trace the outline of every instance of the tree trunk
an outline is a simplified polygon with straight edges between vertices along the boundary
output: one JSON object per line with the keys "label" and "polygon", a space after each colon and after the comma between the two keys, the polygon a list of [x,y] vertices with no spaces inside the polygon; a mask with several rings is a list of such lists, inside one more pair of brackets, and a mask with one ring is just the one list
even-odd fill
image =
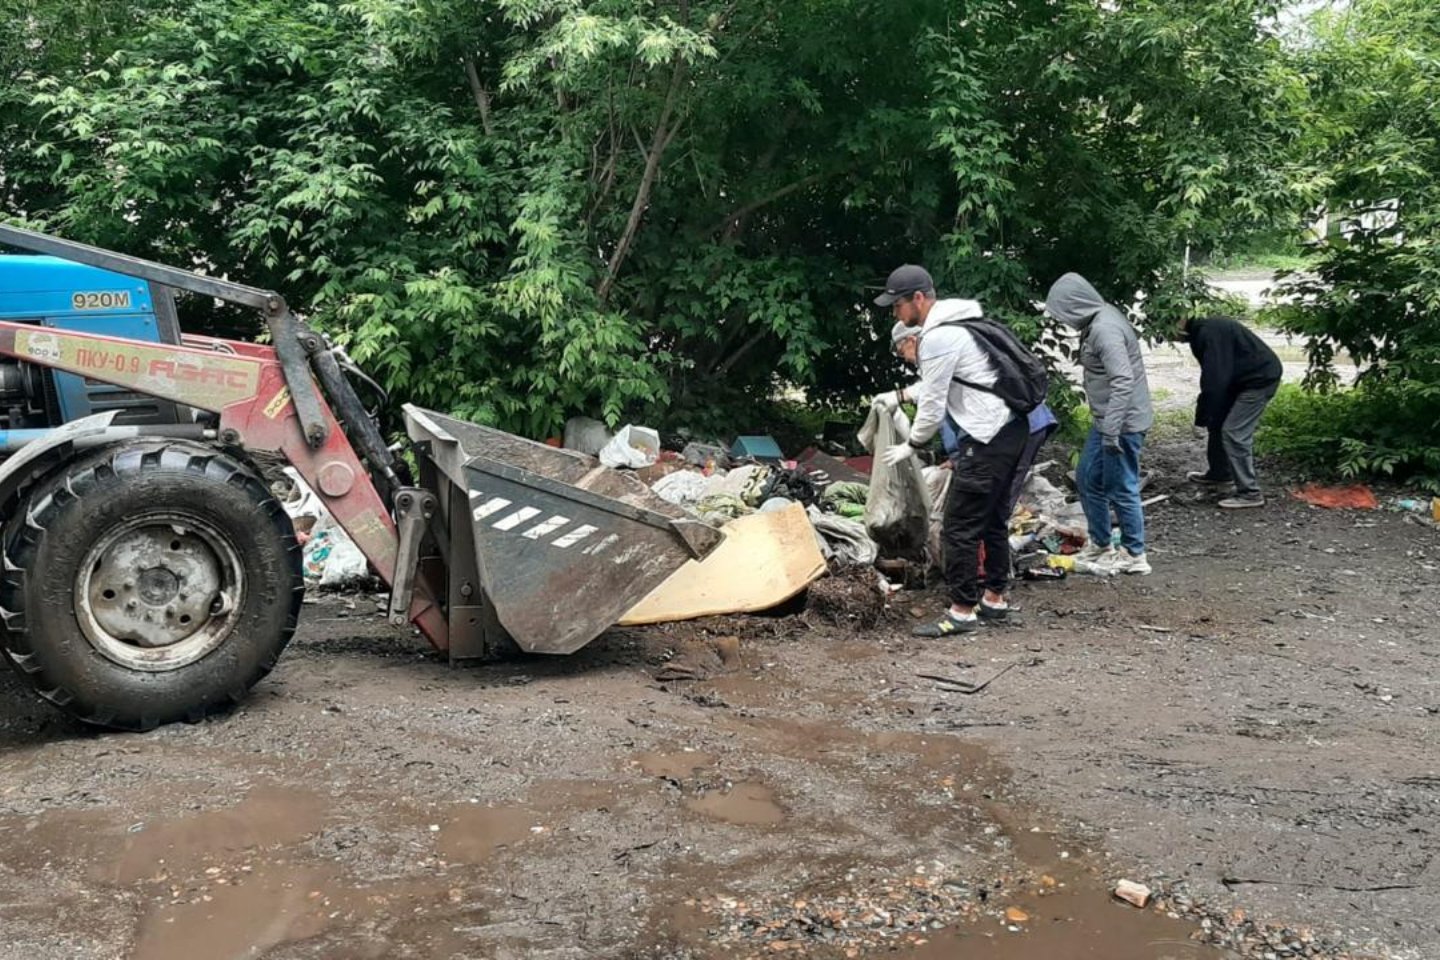
{"label": "tree trunk", "polygon": [[597,295],[602,306],[608,299],[620,269],[628,255],[651,195],[659,170],[661,158],[679,127],[679,120],[672,125],[671,120],[686,69],[685,63],[677,55],[673,66],[670,85],[646,157],[646,163],[626,225],[607,265],[606,271],[597,288]]}
{"label": "tree trunk", "polygon": [[490,137],[494,135],[490,95],[480,82],[473,57],[467,56],[463,59],[468,82],[480,113],[482,126],[486,135]]}

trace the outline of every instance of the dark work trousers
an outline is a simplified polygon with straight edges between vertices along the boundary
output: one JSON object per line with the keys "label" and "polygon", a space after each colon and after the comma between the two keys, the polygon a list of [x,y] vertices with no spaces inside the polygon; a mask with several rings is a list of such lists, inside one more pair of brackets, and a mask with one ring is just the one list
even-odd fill
{"label": "dark work trousers", "polygon": [[1243,496],[1258,496],[1260,491],[1254,464],[1253,449],[1255,436],[1261,416],[1278,389],[1278,383],[1240,391],[1225,413],[1221,423],[1210,427],[1207,448],[1207,476],[1214,480],[1233,480],[1237,494]]}
{"label": "dark work trousers", "polygon": [[972,607],[980,602],[979,565],[979,544],[984,541],[986,557],[985,587],[1000,594],[1008,587],[1010,566],[1008,523],[1009,517],[1008,502],[1013,479],[1029,437],[1028,421],[1022,416],[1011,419],[988,444],[966,437],[953,461],[953,473],[945,505],[942,527],[945,576],[952,604]]}

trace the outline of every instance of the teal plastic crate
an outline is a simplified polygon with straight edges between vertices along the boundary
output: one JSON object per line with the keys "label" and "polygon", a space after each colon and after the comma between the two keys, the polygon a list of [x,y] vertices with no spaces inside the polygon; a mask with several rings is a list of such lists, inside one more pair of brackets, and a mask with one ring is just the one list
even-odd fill
{"label": "teal plastic crate", "polygon": [[749,459],[779,461],[785,459],[780,447],[774,439],[767,435],[759,436],[738,436],[731,447],[731,456],[736,459]]}

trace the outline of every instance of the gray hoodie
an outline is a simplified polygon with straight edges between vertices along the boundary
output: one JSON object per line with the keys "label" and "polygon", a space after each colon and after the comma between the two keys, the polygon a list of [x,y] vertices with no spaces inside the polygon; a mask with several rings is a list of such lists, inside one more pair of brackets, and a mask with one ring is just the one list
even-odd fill
{"label": "gray hoodie", "polygon": [[1084,388],[1096,427],[1105,436],[1144,432],[1152,426],[1154,417],[1147,379],[1136,331],[1119,310],[1105,302],[1091,284],[1077,273],[1066,273],[1052,285],[1046,300],[1046,311],[1063,323],[1081,332],[1080,353]]}

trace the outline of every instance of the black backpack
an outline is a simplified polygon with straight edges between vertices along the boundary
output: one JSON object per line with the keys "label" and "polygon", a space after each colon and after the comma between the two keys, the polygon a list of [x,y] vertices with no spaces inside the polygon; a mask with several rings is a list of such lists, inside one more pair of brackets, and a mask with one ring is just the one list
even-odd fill
{"label": "black backpack", "polygon": [[984,386],[955,376],[953,382],[998,396],[1015,413],[1027,415],[1046,400],[1048,393],[1048,374],[1043,364],[1018,338],[1007,326],[987,318],[942,322],[935,327],[961,326],[969,331],[996,369],[998,376],[994,386]]}

